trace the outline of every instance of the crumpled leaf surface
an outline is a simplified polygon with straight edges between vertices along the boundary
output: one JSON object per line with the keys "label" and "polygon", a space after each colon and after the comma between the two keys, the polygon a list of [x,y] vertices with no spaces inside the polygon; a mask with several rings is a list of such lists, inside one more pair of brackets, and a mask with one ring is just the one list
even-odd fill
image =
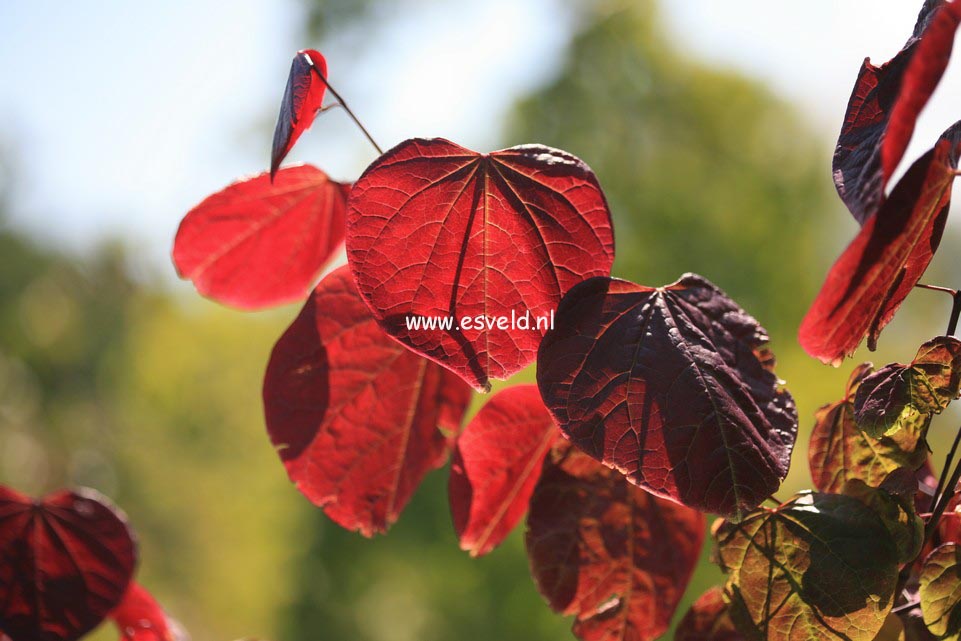
{"label": "crumpled leaf surface", "polygon": [[901,430],[875,439],[860,430],[854,416],[854,398],[862,380],[873,371],[871,364],[865,363],[855,368],[850,377],[842,399],[819,409],[816,414],[816,422],[811,434],[808,454],[810,471],[815,487],[822,492],[841,493],[849,480],[860,480],[872,487],[878,487],[891,473],[900,468],[918,469],[925,462],[928,453],[925,441],[925,424],[911,423]]}
{"label": "crumpled leaf surface", "polygon": [[136,546],[125,516],[102,495],[90,489],[62,490],[51,494],[40,500],[34,500],[9,488],[0,486],[0,629],[16,641],[74,641],[96,627],[122,599],[133,574],[137,559]]}
{"label": "crumpled leaf surface", "polygon": [[700,276],[688,274],[673,284],[655,289],[616,279],[595,278],[578,285],[565,298],[557,312],[555,328],[547,334],[539,350],[537,377],[542,397],[560,427],[579,448],[649,491],[704,511],[739,516],[754,507],[776,490],[786,474],[798,427],[795,404],[771,370],[773,357],[766,349],[767,335],[758,323],[715,286]]}
{"label": "crumpled leaf surface", "polygon": [[271,180],[276,175],[281,163],[303,132],[310,127],[322,105],[324,95],[326,91],[327,66],[325,58],[318,51],[305,49],[297,52],[292,61],[287,83],[281,104],[272,143],[270,174]]}
{"label": "crumpled leaf surface", "polygon": [[898,573],[897,550],[881,519],[858,499],[842,495],[803,493],[775,509],[760,509],[739,523],[721,522],[715,529],[719,566],[730,575],[725,588],[732,619],[748,638],[775,641],[794,641],[800,639],[843,639],[847,641],[872,641],[881,628],[893,604]]}
{"label": "crumpled leaf surface", "polygon": [[653,640],[666,630],[696,564],[703,541],[705,522],[702,513],[651,495],[562,440],[549,457],[532,499],[528,518],[527,547],[534,579],[550,606],[559,613],[576,616],[573,631],[582,641]]}
{"label": "crumpled leaf surface", "polygon": [[863,223],[883,206],[886,186],[901,160],[913,134],[917,118],[940,81],[950,57],[956,30],[961,19],[961,3],[933,2],[929,0],[922,9],[913,35],[894,58],[880,66],[874,66],[868,58],[863,63],[850,99],[834,156],[834,180],[840,196],[858,222]]}
{"label": "crumpled leaf surface", "polygon": [[543,404],[536,385],[518,385],[501,390],[486,403],[459,435],[453,452],[449,488],[450,507],[461,547],[473,556],[484,555],[500,544],[521,519],[526,511],[550,447],[561,435]]}
{"label": "crumpled leaf surface", "polygon": [[872,436],[903,429],[911,430],[928,422],[932,415],[939,414],[958,396],[961,389],[961,340],[948,336],[941,336],[923,344],[911,364],[891,363],[865,378],[856,395],[854,404],[856,420],[860,429]]}
{"label": "crumpled leaf surface", "polygon": [[304,308],[274,347],[265,376],[263,395],[268,433],[296,487],[340,526],[369,536],[384,532],[398,517],[426,473],[444,463],[449,449],[450,434],[458,431],[471,394],[470,388],[454,375],[403,347],[380,330],[357,292],[346,265],[326,276],[314,291]]}
{"label": "crumpled leaf surface", "polygon": [[920,587],[921,607],[924,621],[930,631],[939,638],[954,641],[961,638],[961,586],[961,549],[956,543],[947,543],[933,550],[924,561],[920,578]]}
{"label": "crumpled leaf surface", "polygon": [[349,185],[332,181],[325,173],[310,165],[300,165],[281,169],[272,183],[266,173],[238,181],[208,197],[190,211],[181,222],[174,243],[173,260],[180,276],[192,280],[199,293],[214,300],[240,309],[255,310],[304,299],[324,266],[341,246],[344,238],[346,203]]}
{"label": "crumpled leaf surface", "polygon": [[[383,329],[406,345],[457,373],[478,390],[489,390],[489,379],[504,379],[531,363],[546,327],[535,329],[535,318],[548,318],[567,291],[586,277],[609,275],[614,255],[613,231],[608,206],[594,174],[582,161],[564,152],[539,145],[525,145],[482,155],[442,139],[404,141],[374,162],[356,183],[349,198],[346,249],[359,289]],[[453,317],[455,326],[445,330],[407,328],[410,317]],[[488,327],[488,323],[519,316],[531,313],[530,329]],[[481,327],[461,327],[461,319],[481,316]]]}
{"label": "crumpled leaf surface", "polygon": [[679,624],[674,637],[674,641],[745,641],[745,637],[737,630],[730,618],[727,605],[723,597],[723,591],[721,587],[716,586],[709,589],[694,602]]}
{"label": "crumpled leaf surface", "polygon": [[879,211],[868,219],[858,234],[830,269],[821,289],[802,322],[799,332],[800,343],[809,355],[836,366],[853,353],[866,336],[870,349],[874,349],[880,334],[924,273],[939,245],[949,211],[953,183],[956,177],[961,144],[961,121],[945,132],[934,147],[911,166]]}

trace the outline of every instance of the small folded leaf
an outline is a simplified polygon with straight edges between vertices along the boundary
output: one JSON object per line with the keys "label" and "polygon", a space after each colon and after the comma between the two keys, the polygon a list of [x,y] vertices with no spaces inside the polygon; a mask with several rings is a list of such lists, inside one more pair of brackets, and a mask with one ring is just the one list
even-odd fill
{"label": "small folded leaf", "polygon": [[270,172],[270,177],[272,181],[282,162],[302,133],[310,127],[321,107],[326,89],[327,67],[325,58],[318,51],[305,49],[297,52],[292,61],[287,83],[281,103],[280,110],[273,137]]}
{"label": "small folded leaf", "polygon": [[173,249],[173,260],[180,276],[192,280],[199,293],[216,301],[245,310],[254,310],[304,299],[321,270],[340,247],[344,238],[346,202],[349,186],[330,180],[326,174],[309,164],[282,169],[272,184],[266,173],[239,181],[208,197],[188,213],[180,224]]}
{"label": "small folded leaf", "polygon": [[527,547],[532,573],[539,589],[555,612],[576,616],[573,631],[583,641],[605,641],[613,639],[652,640],[661,635],[667,628],[697,562],[703,541],[705,523],[702,513],[656,497],[627,482],[622,476],[603,466],[562,440],[550,455],[535,490],[528,517]]}
{"label": "small folded leaf", "polygon": [[58,491],[40,500],[35,500],[0,485],[0,629],[18,641],[74,641],[96,627],[124,596],[136,565],[136,546],[125,516],[103,496],[92,490]]}
{"label": "small folded leaf", "polygon": [[403,347],[380,330],[357,292],[346,265],[323,278],[301,312],[274,347],[264,380],[263,397],[268,432],[291,478],[301,492],[341,526],[368,536],[386,531],[406,505],[425,474],[446,461],[451,434],[458,431],[471,394],[470,388],[454,375]]}
{"label": "small folded leaf", "polygon": [[502,390],[488,401],[466,427],[457,439],[453,454],[449,486],[449,500],[455,528],[462,548],[475,556],[484,555],[500,544],[523,517],[551,445],[561,436],[542,401],[535,385],[519,385]]}
{"label": "small folded leaf", "polygon": [[137,583],[131,582],[121,604],[110,614],[120,633],[120,641],[189,641],[189,636],[178,622],[168,616],[164,610],[149,592]]}
{"label": "small folded leaf", "polygon": [[750,510],[775,491],[786,474],[797,431],[797,415],[793,400],[772,372],[765,331],[717,287],[699,276],[690,274],[663,288],[645,287],[617,279],[595,278],[579,284],[565,297],[557,312],[555,328],[547,334],[539,349],[537,377],[542,397],[563,432],[582,450],[651,492],[707,512],[736,516]]}
{"label": "small folded leaf", "polygon": [[862,224],[883,205],[886,185],[900,162],[912,136],[917,118],[940,81],[951,54],[955,33],[961,20],[961,2],[927,1],[919,16],[913,36],[893,59],[877,68],[867,58],[863,64],[849,102],[833,161],[835,183],[840,196],[856,219]]}
{"label": "small folded leaf", "polygon": [[809,355],[836,366],[853,353],[866,336],[869,340],[869,348],[874,349],[879,335],[924,273],[939,245],[950,206],[952,186],[956,176],[961,145],[961,121],[945,132],[932,150],[916,161],[899,182],[881,209],[868,219],[856,237],[832,266],[819,293],[802,322],[799,332],[800,343]]}
{"label": "small folded leaf", "polygon": [[881,629],[893,604],[898,574],[897,549],[879,516],[858,499],[841,495],[804,493],[775,509],[759,509],[739,523],[723,522],[715,528],[719,565],[730,575],[725,589],[732,619],[746,637],[776,641],[793,641],[797,639],[842,639],[848,641],[872,641]]}
{"label": "small folded leaf", "polygon": [[723,591],[721,587],[715,586],[706,591],[691,607],[679,624],[674,637],[674,641],[745,641],[745,637],[736,629],[730,618],[727,605],[723,597]]}
{"label": "small folded leaf", "polygon": [[872,487],[878,487],[891,473],[900,468],[918,469],[925,461],[928,453],[925,441],[925,424],[912,423],[896,433],[876,438],[867,435],[859,429],[854,417],[854,399],[861,382],[871,371],[871,364],[862,364],[854,370],[849,380],[842,400],[825,406],[818,410],[809,445],[809,465],[814,485],[820,492],[841,493],[847,482],[857,479]]}
{"label": "small folded leaf", "polygon": [[961,637],[961,547],[954,543],[947,543],[933,550],[924,561],[920,577],[920,587],[921,607],[924,621],[930,631],[939,638],[955,641]]}
{"label": "small folded leaf", "polygon": [[[531,363],[556,305],[570,288],[585,278],[609,274],[615,253],[610,212],[594,173],[582,161],[565,152],[538,145],[525,145],[482,155],[442,139],[404,141],[374,162],[354,185],[348,204],[347,254],[360,291],[383,329],[406,345],[460,375],[477,390],[489,391],[490,379],[505,379]],[[451,320],[450,327],[413,327],[410,322]]]}
{"label": "small folded leaf", "polygon": [[946,335],[931,340],[922,345],[912,363],[908,365],[893,363],[864,378],[855,398],[855,418],[860,429],[869,435],[875,436],[903,429],[911,430],[927,423],[932,415],[939,414],[957,397],[961,388],[961,340]]}

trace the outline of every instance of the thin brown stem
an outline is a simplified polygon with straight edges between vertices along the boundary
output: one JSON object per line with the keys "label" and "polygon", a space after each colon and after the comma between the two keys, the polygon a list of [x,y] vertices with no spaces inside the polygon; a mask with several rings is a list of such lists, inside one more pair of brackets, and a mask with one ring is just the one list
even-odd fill
{"label": "thin brown stem", "polygon": [[920,605],[920,600],[916,599],[905,603],[892,609],[891,612],[893,614],[897,614],[906,610],[910,610]]}
{"label": "thin brown stem", "polygon": [[932,497],[932,511],[945,486],[949,472],[958,448],[961,443],[961,429],[959,429],[955,436],[954,440],[946,458],[939,479],[937,486]]}
{"label": "thin brown stem", "polygon": [[953,296],[953,301],[952,310],[946,335],[951,336],[956,335],[959,321],[961,318],[961,291],[956,291]]}
{"label": "thin brown stem", "polygon": [[917,283],[916,287],[932,291],[936,291],[949,294],[949,295],[954,296],[957,292],[957,290],[941,286],[921,283]]}
{"label": "thin brown stem", "polygon": [[[930,518],[927,522],[925,528],[925,544],[931,538],[948,504],[955,495],[959,481],[961,481],[961,460],[955,466],[950,478],[947,484],[944,488],[941,494],[935,497],[935,504]],[[955,435],[955,442],[961,440],[961,436]],[[957,432],[961,435],[961,426]]]}
{"label": "thin brown stem", "polygon": [[337,102],[345,111],[362,132],[378,153],[382,155],[383,151],[359,119],[349,107],[346,102],[315,65],[310,60],[309,63],[312,70],[324,83]]}
{"label": "thin brown stem", "polygon": [[946,335],[951,336],[956,335],[959,322],[961,319],[961,290],[953,289],[941,286],[918,283],[916,287],[932,291],[946,293],[952,296],[953,302]]}

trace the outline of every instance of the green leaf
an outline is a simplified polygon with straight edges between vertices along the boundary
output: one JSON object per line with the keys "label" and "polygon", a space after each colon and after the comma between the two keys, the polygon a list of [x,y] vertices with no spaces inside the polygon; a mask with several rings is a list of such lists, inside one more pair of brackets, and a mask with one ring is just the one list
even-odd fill
{"label": "green leaf", "polygon": [[[883,488],[872,488],[859,479],[852,479],[845,484],[843,494],[856,498],[875,511],[892,537],[897,549],[899,563],[904,564],[916,558],[921,551],[924,537],[924,523],[914,510],[914,496],[901,496],[891,493]],[[900,472],[912,474],[903,468]]]}
{"label": "green leaf", "polygon": [[921,605],[924,621],[930,631],[940,638],[952,641],[961,638],[961,572],[961,549],[954,543],[947,543],[933,550],[925,560],[920,577],[920,589]]}
{"label": "green leaf", "polygon": [[878,633],[873,641],[905,641],[906,637],[905,627],[901,619],[897,614],[891,613],[886,618],[882,628]]}
{"label": "green leaf", "polygon": [[802,493],[776,509],[759,509],[739,523],[724,521],[715,527],[718,563],[729,575],[725,590],[732,620],[748,638],[781,641],[840,639],[851,641],[872,641],[880,630],[893,603],[898,571],[897,550],[890,534],[877,514],[857,499],[843,495]]}
{"label": "green leaf", "polygon": [[927,424],[912,423],[893,434],[876,438],[867,435],[859,429],[854,417],[854,398],[862,380],[872,372],[871,363],[865,363],[855,368],[847,384],[843,399],[818,409],[809,445],[809,466],[815,487],[822,492],[841,493],[847,482],[856,479],[872,487],[878,487],[890,473],[900,468],[918,469],[928,456],[925,441]]}
{"label": "green leaf", "polygon": [[941,336],[923,344],[910,365],[891,363],[863,379],[855,395],[855,418],[859,428],[868,435],[876,438],[903,429],[918,429],[935,414],[939,414],[958,396],[961,389],[961,341],[953,337]]}

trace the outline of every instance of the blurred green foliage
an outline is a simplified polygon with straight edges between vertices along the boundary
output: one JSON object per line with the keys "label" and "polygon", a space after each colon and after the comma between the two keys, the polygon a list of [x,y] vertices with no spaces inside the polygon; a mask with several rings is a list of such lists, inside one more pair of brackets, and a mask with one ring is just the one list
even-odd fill
{"label": "blurred green foliage", "polygon": [[[568,639],[570,622],[549,612],[528,575],[521,527],[492,555],[475,561],[458,549],[448,515],[445,473],[433,472],[389,536],[370,540],[340,530],[303,499],[288,481],[263,429],[259,386],[271,345],[297,311],[294,307],[267,314],[239,314],[193,297],[182,303],[153,285],[129,279],[120,249],[108,247],[88,259],[58,254],[0,230],[0,481],[37,494],[67,484],[89,484],[111,496],[127,510],[142,542],[141,579],[199,640],[252,636],[288,641],[470,641]],[[802,431],[783,498],[809,484],[805,446],[814,408],[838,396],[848,373],[823,367],[800,353],[793,333],[830,260],[852,229],[830,188],[829,133],[815,136],[791,108],[756,83],[690,58],[665,37],[652,2],[580,3],[581,25],[553,79],[518,104],[503,143],[539,142],[568,149],[596,170],[614,211],[617,247],[615,275],[653,286],[671,282],[685,271],[697,271],[720,285],[771,330],[779,368],[799,402]],[[906,314],[891,330],[878,363],[913,355],[899,338],[938,331],[947,312],[927,298],[928,316]],[[328,29],[340,20],[361,20],[376,3],[327,2],[312,4],[313,27]],[[721,577],[708,560],[709,544],[685,603]],[[113,630],[103,629],[96,639],[116,638]]]}

